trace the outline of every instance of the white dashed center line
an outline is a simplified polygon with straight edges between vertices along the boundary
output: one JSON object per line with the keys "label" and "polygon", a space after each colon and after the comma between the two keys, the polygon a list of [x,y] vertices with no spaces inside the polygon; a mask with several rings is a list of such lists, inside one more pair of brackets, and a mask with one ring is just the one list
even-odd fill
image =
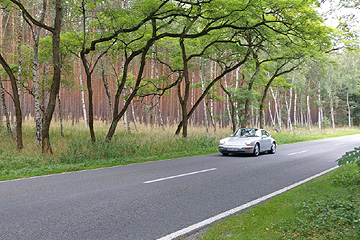
{"label": "white dashed center line", "polygon": [[203,173],[216,170],[216,168],[213,168],[209,169],[193,172],[178,175],[162,178],[157,179],[144,182],[144,184],[152,183],[166,180],[182,177],[192,175]]}
{"label": "white dashed center line", "polygon": [[290,157],[290,155],[294,155],[304,153],[309,151],[307,150],[303,150],[305,151],[297,152],[296,152],[288,154]]}

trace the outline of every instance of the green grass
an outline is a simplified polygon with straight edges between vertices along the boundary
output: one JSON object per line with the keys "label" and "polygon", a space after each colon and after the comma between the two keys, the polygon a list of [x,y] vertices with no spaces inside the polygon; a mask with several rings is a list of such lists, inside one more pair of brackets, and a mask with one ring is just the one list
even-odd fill
{"label": "green grass", "polygon": [[[52,146],[54,155],[50,157],[42,156],[40,147],[36,146],[35,141],[34,123],[31,121],[24,121],[23,133],[24,149],[19,152],[14,141],[11,136],[7,135],[4,128],[0,129],[0,180],[4,180],[57,173],[87,169],[152,161],[205,154],[216,153],[219,139],[230,135],[230,129],[219,129],[215,132],[211,129],[207,133],[205,128],[194,127],[189,129],[189,135],[188,139],[174,136],[175,127],[167,127],[164,129],[147,126],[141,126],[140,132],[124,133],[120,124],[118,130],[111,143],[106,143],[104,139],[107,132],[108,126],[102,123],[96,123],[95,127],[97,139],[96,143],[91,143],[90,140],[89,132],[83,130],[83,124],[72,125],[68,122],[65,123],[64,131],[65,136],[61,136],[58,123],[54,122],[50,133]],[[360,129],[339,128],[335,131],[331,130],[316,131],[314,130],[310,132],[304,129],[298,129],[293,133],[272,133],[275,138],[280,144],[312,140],[322,138],[349,134],[360,133]]]}
{"label": "green grass", "polygon": [[349,240],[360,239],[360,169],[354,164],[350,164],[339,168],[332,172],[274,198],[263,204],[254,207],[245,212],[240,213],[217,223],[208,229],[201,240],[216,239],[239,239],[243,240],[264,239],[336,239]]}

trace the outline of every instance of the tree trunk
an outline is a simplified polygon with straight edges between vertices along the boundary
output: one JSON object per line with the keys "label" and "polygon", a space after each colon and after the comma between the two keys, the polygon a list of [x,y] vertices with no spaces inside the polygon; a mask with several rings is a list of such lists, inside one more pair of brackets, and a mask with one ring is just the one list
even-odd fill
{"label": "tree trunk", "polygon": [[309,93],[311,85],[310,78],[308,78],[308,88],[306,100],[307,106],[307,124],[309,128],[309,130],[311,130],[312,124],[311,114],[310,103],[310,93]]}
{"label": "tree trunk", "polygon": [[[118,123],[121,118],[131,103],[136,94],[138,90],[142,79],[145,66],[146,62],[146,56],[150,48],[154,43],[155,39],[150,39],[147,43],[145,47],[140,50],[133,52],[129,58],[125,60],[124,66],[124,70],[121,82],[118,87],[117,93],[116,93],[115,97],[114,110],[114,114],[112,122],[107,134],[106,139],[107,142],[110,142],[115,132]],[[120,112],[119,111],[120,96],[124,88],[126,82],[129,63],[139,54],[141,54],[140,64],[136,80],[135,85],[125,104]]]}
{"label": "tree trunk", "polygon": [[[204,113],[204,121],[206,129],[206,133],[207,132],[209,131],[208,122],[207,110],[206,99],[203,101]],[[200,76],[201,84],[202,94],[204,94],[205,88],[205,82],[203,74],[202,63],[200,63]]]}
{"label": "tree trunk", "polygon": [[[7,108],[6,102],[5,101],[5,97],[3,85],[2,81],[2,77],[0,74],[0,94],[2,102],[3,109],[6,120],[6,125],[7,133],[10,134],[11,134],[11,127],[9,115]],[[2,39],[3,41],[3,25],[2,21],[3,17],[3,10],[1,7],[0,12],[0,46],[4,45],[3,44]]]}
{"label": "tree trunk", "polygon": [[348,125],[350,129],[352,125],[351,122],[351,109],[349,101],[349,91],[348,89],[346,96],[347,107],[348,113]]}
{"label": "tree trunk", "polygon": [[60,94],[58,94],[58,106],[59,116],[60,124],[61,136],[64,137],[64,130],[63,123],[62,110],[61,103]]}
{"label": "tree trunk", "polygon": [[277,119],[278,123],[279,131],[282,132],[282,124],[281,115],[279,111],[281,111],[281,109],[279,109],[279,105],[278,101],[277,94],[275,95],[272,89],[273,88],[270,88],[271,92],[272,95],[274,100],[275,106],[275,118]]}
{"label": "tree trunk", "polygon": [[293,112],[294,119],[293,117],[294,125],[295,130],[296,128],[298,123],[297,116],[297,93],[296,88],[295,86],[294,93],[294,114]]}
{"label": "tree trunk", "polygon": [[266,86],[265,87],[263,94],[262,99],[260,103],[260,110],[259,108],[260,116],[260,128],[263,128],[262,124],[263,116],[263,110],[265,106],[265,100],[267,96],[268,89],[269,89],[274,79],[277,77],[290,72],[296,69],[297,66],[295,66],[287,70],[285,70],[281,72],[281,69],[289,62],[284,62],[281,66],[277,68],[274,74],[269,80]]}
{"label": "tree trunk", "polygon": [[330,106],[331,119],[332,125],[332,129],[335,129],[335,121],[333,101],[333,97],[331,89],[329,90]]}
{"label": "tree trunk", "polygon": [[18,74],[17,78],[18,82],[18,88],[19,96],[21,93],[21,83],[22,65],[22,53],[21,49],[22,47],[22,43],[23,25],[23,17],[21,11],[19,13],[19,22],[18,31],[19,29],[18,36],[18,50],[17,48],[18,56]]}
{"label": "tree trunk", "polygon": [[186,51],[184,43],[184,39],[180,38],[180,46],[182,55],[183,67],[184,67],[183,71],[183,75],[182,77],[184,81],[185,86],[184,91],[184,95],[182,98],[181,91],[181,83],[182,81],[179,82],[178,89],[178,96],[182,111],[182,116],[183,128],[182,126],[183,132],[183,137],[187,139],[188,133],[188,128],[187,130],[188,124],[188,117],[187,106],[189,98],[190,86],[189,72],[188,65],[188,61],[186,53]]}
{"label": "tree trunk", "polygon": [[[212,125],[214,129],[214,132],[216,132],[216,123],[214,117],[214,98],[212,92],[210,95],[210,107],[208,108],[209,110],[209,115],[211,122]],[[213,79],[214,73],[214,71],[216,75],[216,63],[212,61],[211,60],[210,79]]]}
{"label": "tree trunk", "polygon": [[108,83],[105,72],[104,67],[102,64],[102,79],[106,94],[108,101],[109,108],[110,114],[111,119],[113,115],[113,106],[110,92]]}
{"label": "tree trunk", "polygon": [[[137,121],[135,113],[134,106],[133,102],[131,102],[131,110],[133,118],[134,126],[136,131],[138,132]],[[161,112],[160,115],[161,117]],[[161,119],[162,121],[162,118]]]}
{"label": "tree trunk", "polygon": [[[33,77],[33,84],[34,106],[35,113],[36,135],[36,142],[37,146],[41,146],[42,140],[42,113],[40,100],[39,75],[38,56],[39,48],[39,44],[41,29],[39,26],[35,26],[35,28],[32,34],[33,36],[34,41],[34,45],[32,73]],[[47,6],[47,0],[43,0],[42,5],[42,10],[40,18],[40,22],[44,24],[45,18],[45,14]]]}
{"label": "tree trunk", "polygon": [[85,71],[86,75],[86,79],[88,94],[88,109],[89,107],[88,113],[88,117],[89,127],[91,139],[92,142],[96,142],[96,138],[94,128],[94,120],[93,99],[92,80],[92,72],[91,72],[85,55],[84,50],[82,50],[80,55],[81,55],[82,64],[83,64]]}
{"label": "tree trunk", "polygon": [[[240,122],[239,111],[238,107],[239,103],[237,102],[235,102],[234,105],[235,109],[236,121],[236,126],[240,126]],[[236,69],[235,78],[235,89],[238,89],[239,81],[239,70],[241,69]]]}
{"label": "tree trunk", "polygon": [[223,84],[220,84],[221,87],[225,93],[227,97],[227,108],[229,113],[229,117],[231,125],[232,131],[235,132],[236,130],[235,113],[235,107],[234,103],[232,99],[231,92],[227,90],[226,78],[225,81],[225,86],[224,88]]}
{"label": "tree trunk", "polygon": [[49,134],[51,121],[53,116],[53,113],[55,108],[57,95],[59,94],[61,75],[61,68],[60,45],[60,38],[62,18],[63,9],[62,8],[62,0],[56,0],[55,4],[56,12],[55,18],[54,29],[52,33],[53,35],[53,66],[54,70],[53,75],[53,81],[51,86],[49,100],[47,108],[44,117],[42,129],[42,150],[43,154],[48,155],[52,155],[52,149],[50,143],[50,138]]}
{"label": "tree trunk", "polygon": [[321,95],[321,83],[319,79],[318,86],[318,126],[319,130],[322,130],[322,110]]}
{"label": "tree trunk", "polygon": [[10,134],[11,134],[12,131],[11,128],[9,113],[7,109],[7,106],[5,100],[5,96],[2,82],[2,78],[0,75],[0,92],[2,103],[4,113],[6,121],[6,125],[7,133]]}
{"label": "tree trunk", "polygon": [[87,116],[85,100],[84,89],[83,81],[83,77],[81,65],[81,61],[79,58],[79,64],[78,62],[79,68],[79,78],[80,86],[81,96],[82,108],[84,123],[85,131],[87,131],[88,127],[88,123]]}
{"label": "tree trunk", "polygon": [[277,133],[278,131],[278,130],[276,126],[275,120],[272,113],[271,104],[270,100],[269,98],[268,105],[269,113],[271,121],[273,127],[276,131]]}
{"label": "tree trunk", "polygon": [[[292,86],[291,86],[289,92],[289,101],[287,101],[286,96],[285,94],[285,100],[287,111],[287,127],[292,133],[293,131],[291,119],[291,114],[292,102],[293,90]],[[295,71],[294,71],[291,84],[292,85],[294,85],[295,75]]]}
{"label": "tree trunk", "polygon": [[12,97],[14,104],[15,108],[16,122],[16,136],[17,146],[18,150],[19,150],[23,149],[22,132],[22,114],[19,96],[17,85],[16,77],[14,75],[10,67],[0,53],[0,63],[3,67],[10,78],[13,96]]}

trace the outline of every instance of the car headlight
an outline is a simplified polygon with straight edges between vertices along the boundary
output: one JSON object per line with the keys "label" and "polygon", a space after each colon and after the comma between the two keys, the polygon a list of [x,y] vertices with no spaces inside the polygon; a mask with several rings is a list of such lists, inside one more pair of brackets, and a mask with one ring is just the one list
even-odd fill
{"label": "car headlight", "polygon": [[221,139],[219,142],[219,145],[222,145],[226,143],[229,138],[223,138],[225,139]]}
{"label": "car headlight", "polygon": [[252,141],[250,140],[249,140],[244,143],[247,145],[251,145]]}

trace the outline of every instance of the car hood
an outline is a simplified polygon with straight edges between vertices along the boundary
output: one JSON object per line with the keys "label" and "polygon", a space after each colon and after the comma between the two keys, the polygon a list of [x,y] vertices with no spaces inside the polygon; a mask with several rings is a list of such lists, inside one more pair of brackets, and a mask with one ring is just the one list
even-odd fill
{"label": "car hood", "polygon": [[225,143],[224,145],[245,145],[246,142],[250,141],[252,142],[257,140],[257,137],[230,137]]}

